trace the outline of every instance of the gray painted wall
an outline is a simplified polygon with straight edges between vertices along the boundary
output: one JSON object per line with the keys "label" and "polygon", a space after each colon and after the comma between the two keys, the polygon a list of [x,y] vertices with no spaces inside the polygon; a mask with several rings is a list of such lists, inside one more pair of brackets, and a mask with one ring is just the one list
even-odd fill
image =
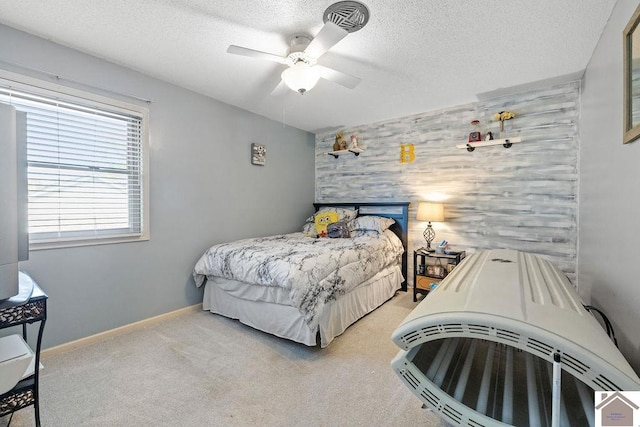
{"label": "gray painted wall", "polygon": [[[577,240],[577,191],[578,129],[580,90],[579,82],[574,81],[449,108],[344,130],[344,135],[357,134],[365,151],[357,157],[350,155],[334,158],[328,155],[334,141],[334,133],[316,135],[316,198],[320,201],[377,200],[410,201],[410,248],[425,246],[422,234],[426,224],[414,220],[418,202],[438,198],[444,199],[446,222],[434,224],[436,240],[447,239],[455,249],[471,251],[493,248],[509,248],[537,253],[557,264],[571,279],[575,279]],[[506,123],[511,126],[510,135],[522,137],[523,142],[506,149],[500,146],[478,148],[472,153],[455,147],[465,143],[471,130],[470,120],[478,118],[485,131],[498,132],[498,123],[492,120],[493,114],[503,110],[515,111],[517,117]],[[400,163],[400,145],[409,143],[415,146],[415,162]]]}
{"label": "gray painted wall", "polygon": [[[201,302],[201,291],[195,288],[191,276],[192,267],[204,250],[213,243],[246,237],[296,231],[313,211],[314,187],[314,139],[312,135],[124,68],[0,25],[0,60],[54,73],[87,84],[153,100],[150,105],[151,241],[145,242],[50,250],[32,251],[29,260],[20,266],[33,277],[49,295],[49,315],[44,338],[45,347],[53,346]],[[267,164],[263,167],[250,165],[250,145],[253,141],[267,145]],[[22,70],[0,63],[0,67],[16,72]]]}
{"label": "gray painted wall", "polygon": [[638,194],[640,183],[640,141],[622,145],[622,66],[623,62],[622,33],[638,4],[636,0],[618,0],[585,74],[580,125],[581,152],[580,156],[579,282],[592,304],[603,309],[613,322],[620,348],[636,371],[640,373],[640,336],[637,329],[640,324],[640,264],[636,258],[637,239],[640,234],[640,201]]}

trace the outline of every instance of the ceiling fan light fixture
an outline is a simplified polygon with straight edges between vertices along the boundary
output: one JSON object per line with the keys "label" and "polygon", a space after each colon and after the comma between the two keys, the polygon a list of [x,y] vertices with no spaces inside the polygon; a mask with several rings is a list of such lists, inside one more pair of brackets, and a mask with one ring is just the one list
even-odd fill
{"label": "ceiling fan light fixture", "polygon": [[320,74],[316,68],[312,66],[310,66],[303,62],[300,62],[287,69],[281,74],[281,78],[289,88],[301,94],[303,94],[314,87],[320,78]]}

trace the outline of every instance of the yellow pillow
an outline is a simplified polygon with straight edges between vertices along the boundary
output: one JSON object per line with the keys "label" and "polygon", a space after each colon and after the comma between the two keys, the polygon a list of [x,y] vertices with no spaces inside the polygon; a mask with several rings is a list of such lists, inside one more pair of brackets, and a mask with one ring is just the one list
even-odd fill
{"label": "yellow pillow", "polygon": [[329,211],[316,214],[314,219],[315,227],[316,232],[318,236],[323,237],[327,237],[327,226],[331,223],[339,221],[339,216],[337,212],[332,211]]}

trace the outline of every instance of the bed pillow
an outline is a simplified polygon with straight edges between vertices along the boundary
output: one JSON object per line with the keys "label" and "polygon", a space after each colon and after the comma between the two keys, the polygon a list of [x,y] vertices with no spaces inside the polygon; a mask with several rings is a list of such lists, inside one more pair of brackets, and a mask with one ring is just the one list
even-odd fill
{"label": "bed pillow", "polygon": [[[324,230],[326,236],[326,225],[332,222],[342,221],[347,222],[357,217],[357,209],[351,209],[326,206],[328,207],[322,207],[313,215],[306,219],[305,223],[302,230],[303,234],[308,236],[315,237],[322,234],[322,230],[316,230],[316,218],[317,216],[319,221],[322,217],[325,226]],[[327,217],[328,214],[335,219],[327,222],[323,219]],[[333,214],[337,214],[337,219],[332,215]]]}
{"label": "bed pillow", "polygon": [[302,232],[302,233],[308,236],[312,237],[316,237],[315,228],[315,223],[313,222],[307,222],[303,225]]}
{"label": "bed pillow", "polygon": [[312,237],[316,237],[316,225],[312,222],[305,222],[303,226],[302,227],[302,233],[306,236]]}
{"label": "bed pillow", "polygon": [[356,218],[358,212],[357,209],[342,208],[338,207],[334,207],[326,206],[327,207],[322,207],[315,213],[311,216],[307,218],[305,222],[308,223],[310,222],[313,223],[316,215],[321,214],[327,212],[333,212],[337,213],[340,221],[349,221]]}
{"label": "bed pillow", "polygon": [[372,233],[373,232],[381,233],[390,227],[395,223],[394,219],[379,216],[365,215],[366,216],[361,216],[354,219],[349,222],[349,229],[351,237],[355,237]]}

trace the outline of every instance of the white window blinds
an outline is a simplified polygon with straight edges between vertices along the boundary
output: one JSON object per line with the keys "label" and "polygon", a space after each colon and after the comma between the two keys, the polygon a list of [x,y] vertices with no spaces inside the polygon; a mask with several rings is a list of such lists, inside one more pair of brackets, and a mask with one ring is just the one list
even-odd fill
{"label": "white window blinds", "polygon": [[75,241],[124,238],[142,236],[145,226],[144,221],[143,114],[68,96],[61,98],[59,93],[43,94],[41,89],[37,93],[0,87],[0,101],[14,105],[16,110],[27,112],[28,209],[30,243]]}

